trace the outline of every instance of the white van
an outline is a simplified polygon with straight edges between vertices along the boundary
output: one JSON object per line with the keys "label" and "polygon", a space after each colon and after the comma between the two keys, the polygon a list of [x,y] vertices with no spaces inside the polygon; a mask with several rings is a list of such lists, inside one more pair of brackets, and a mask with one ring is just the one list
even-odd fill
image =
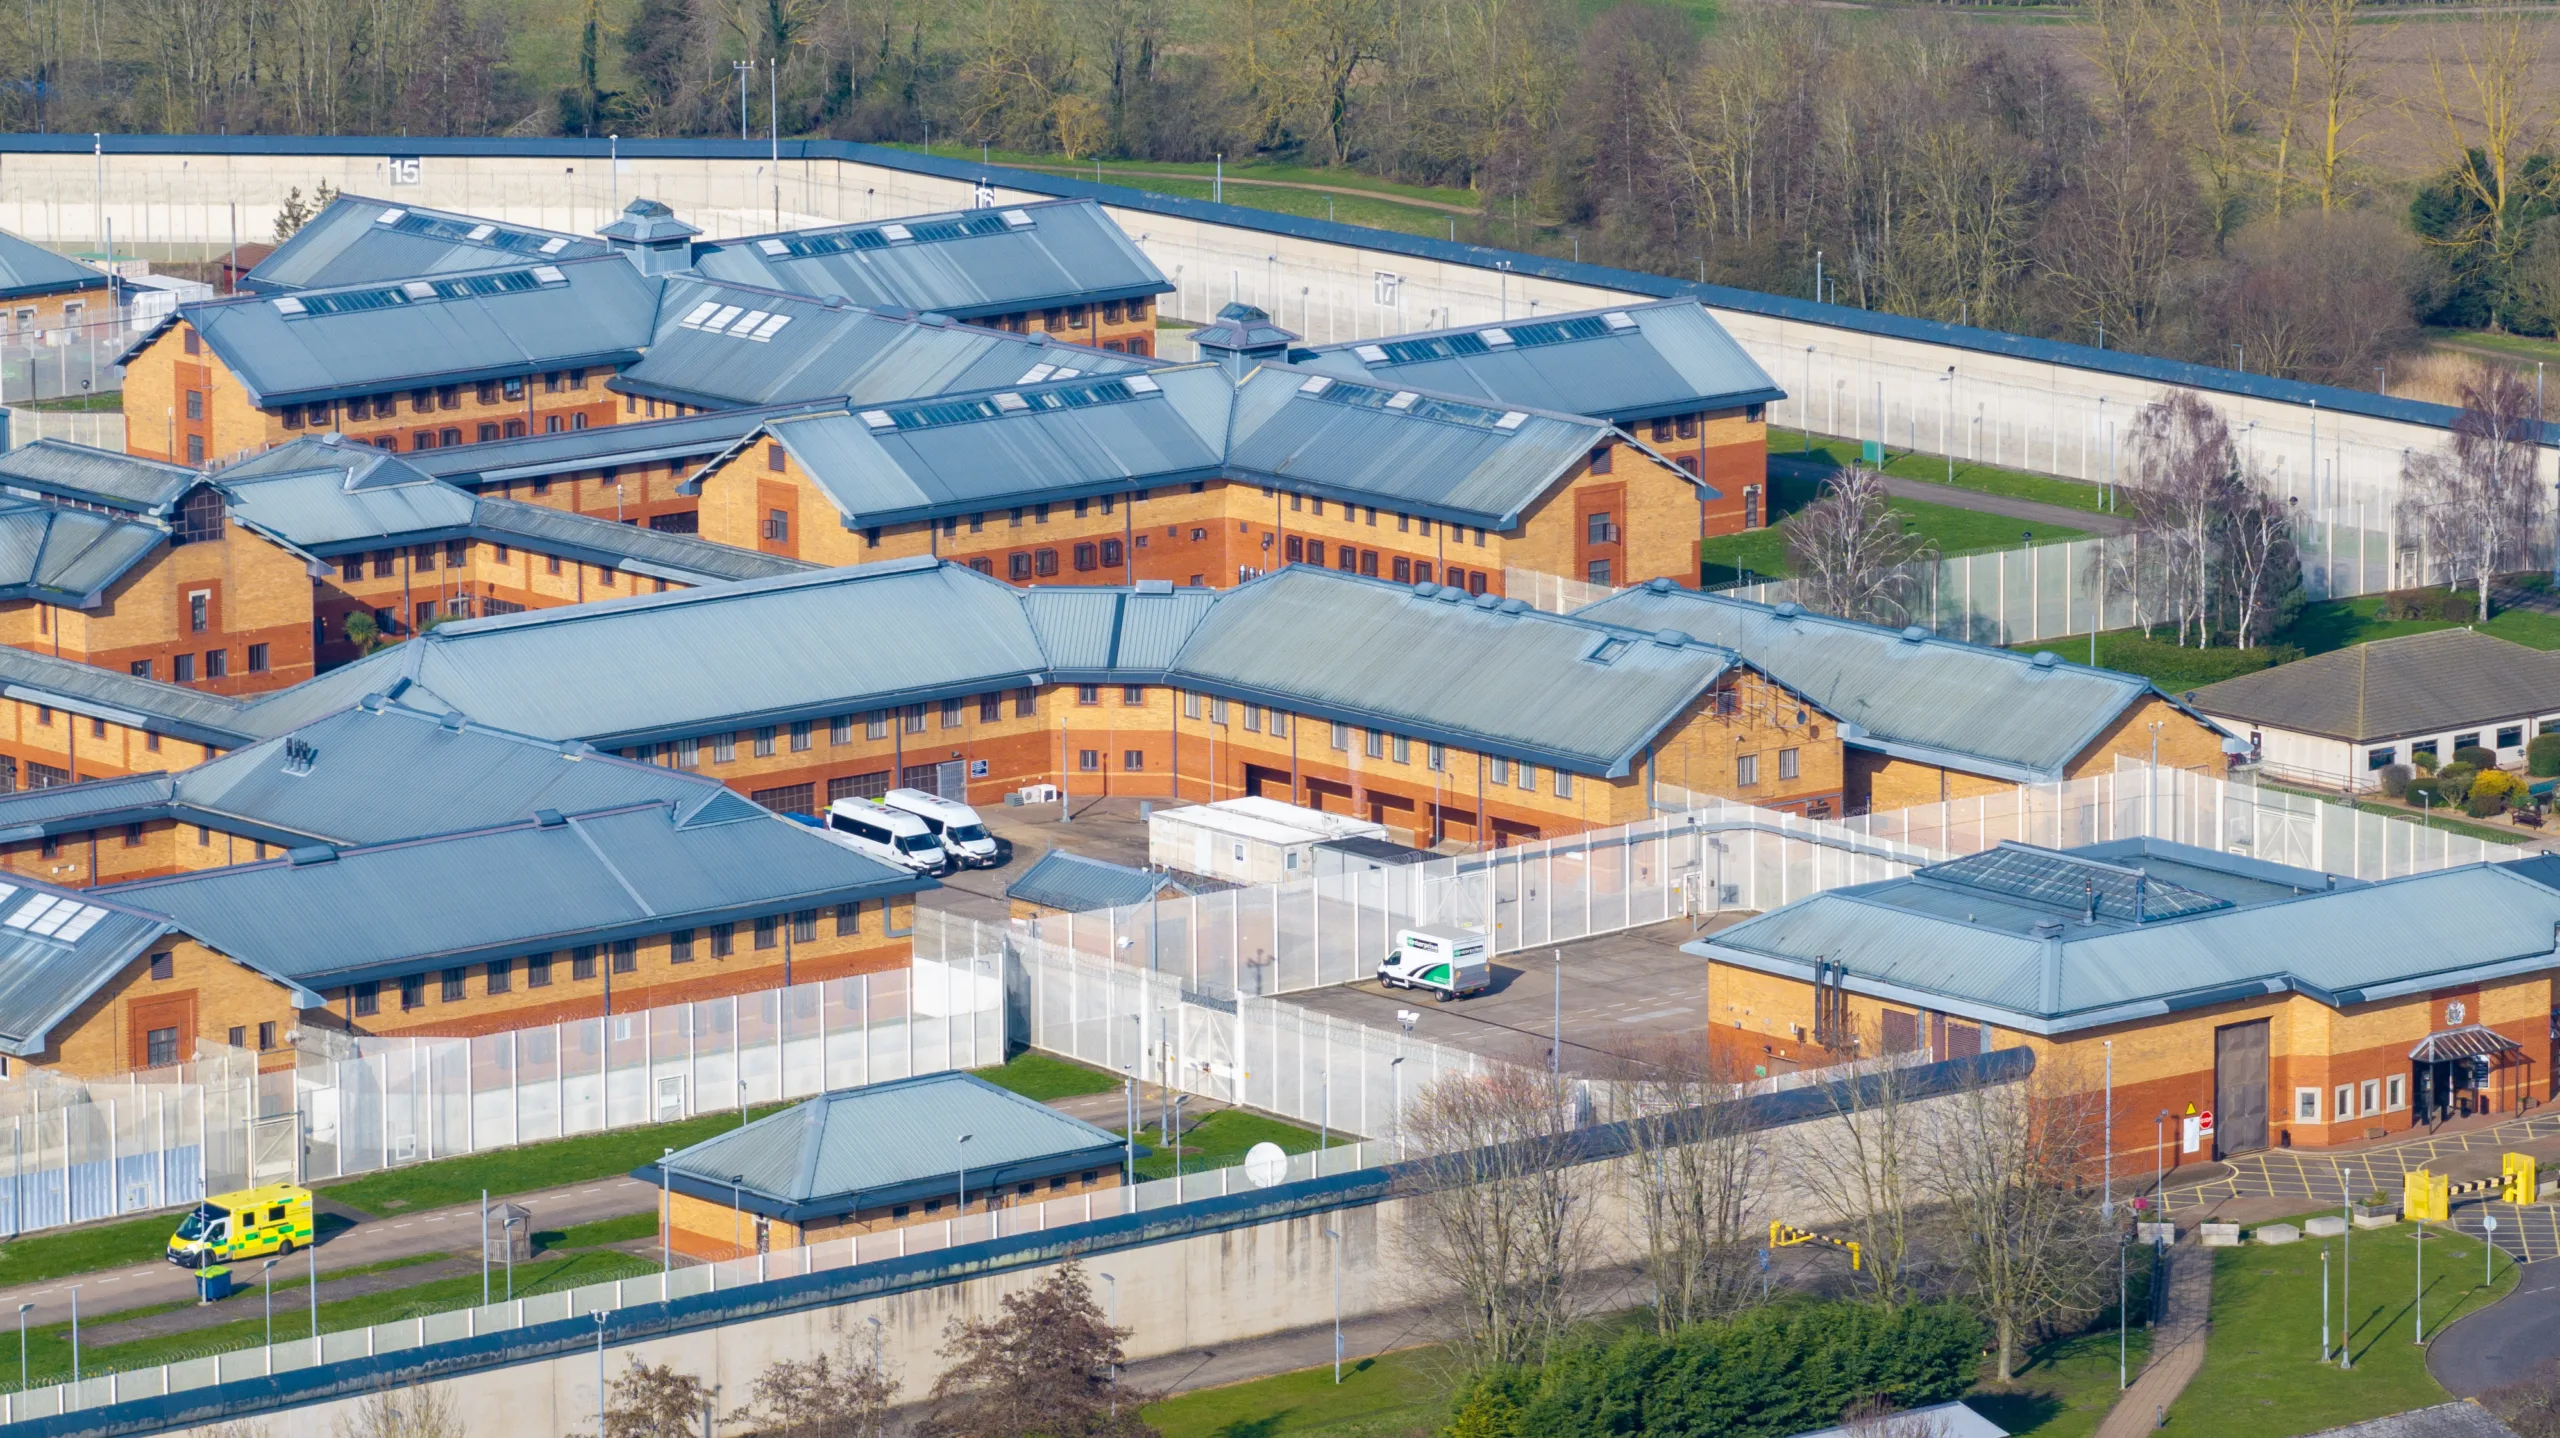
{"label": "white van", "polygon": [[986,828],[981,817],[970,805],[908,787],[888,790],[881,801],[887,806],[918,817],[940,840],[955,865],[973,868],[997,867],[1010,857],[1010,846],[997,840]]}
{"label": "white van", "polygon": [[952,862],[936,834],[919,817],[868,798],[849,798],[833,802],[825,818],[824,830],[832,839],[864,855],[920,873],[937,874],[948,872]]}
{"label": "white van", "polygon": [[1430,990],[1437,1001],[1460,999],[1491,988],[1489,936],[1473,926],[1441,926],[1400,929],[1395,945],[1376,971],[1382,987]]}

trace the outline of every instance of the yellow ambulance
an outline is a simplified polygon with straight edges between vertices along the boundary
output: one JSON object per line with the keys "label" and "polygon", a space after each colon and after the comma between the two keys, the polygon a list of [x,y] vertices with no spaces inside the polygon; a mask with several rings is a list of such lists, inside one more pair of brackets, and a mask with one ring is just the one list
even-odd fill
{"label": "yellow ambulance", "polygon": [[295,1185],[271,1185],[212,1196],[188,1214],[168,1242],[167,1257],[174,1265],[191,1269],[273,1254],[288,1254],[313,1242],[314,1215],[311,1191]]}

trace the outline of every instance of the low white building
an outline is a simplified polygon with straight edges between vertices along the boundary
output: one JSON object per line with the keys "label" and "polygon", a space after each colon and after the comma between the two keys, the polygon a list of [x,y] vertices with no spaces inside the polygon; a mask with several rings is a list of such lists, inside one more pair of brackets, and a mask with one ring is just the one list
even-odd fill
{"label": "low white building", "polygon": [[2186,696],[2194,708],[2248,743],[2256,764],[2272,778],[2363,791],[2379,787],[2381,770],[2425,753],[2449,763],[2458,749],[2475,746],[2492,749],[2503,767],[2522,764],[2527,743],[2539,733],[2560,732],[2560,653],[2541,651],[2462,627],[2361,644],[2211,685]]}
{"label": "low white building", "polygon": [[1273,884],[1311,875],[1316,844],[1348,838],[1386,839],[1386,827],[1350,816],[1290,805],[1274,799],[1255,796],[1153,811],[1149,821],[1149,865],[1247,885]]}

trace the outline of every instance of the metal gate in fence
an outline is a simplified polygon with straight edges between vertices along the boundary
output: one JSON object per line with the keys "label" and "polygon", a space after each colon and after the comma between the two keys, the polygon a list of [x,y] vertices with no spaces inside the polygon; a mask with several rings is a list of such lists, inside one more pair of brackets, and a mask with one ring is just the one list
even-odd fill
{"label": "metal gate in fence", "polygon": [[295,1112],[250,1120],[247,1137],[248,1165],[247,1181],[250,1188],[271,1184],[291,1184],[301,1182],[301,1116]]}

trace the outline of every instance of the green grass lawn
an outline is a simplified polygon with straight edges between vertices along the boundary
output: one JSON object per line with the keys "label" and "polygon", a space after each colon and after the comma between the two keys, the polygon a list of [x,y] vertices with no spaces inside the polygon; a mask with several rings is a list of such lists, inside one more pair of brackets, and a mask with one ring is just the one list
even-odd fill
{"label": "green grass lawn", "polygon": [[[2379,595],[2307,604],[2295,621],[2275,637],[2279,642],[2291,644],[2311,655],[2354,644],[2462,626],[2463,621],[2424,619],[2385,619],[2380,616],[2385,597]],[[2560,649],[2560,616],[2533,610],[2511,609],[2495,613],[2487,623],[2470,626],[2535,649]]]}
{"label": "green grass lawn", "polygon": [[1095,1068],[1028,1049],[1001,1065],[972,1071],[975,1076],[1020,1095],[1045,1103],[1063,1098],[1115,1091],[1121,1087],[1124,1079]]}
{"label": "green grass lawn", "polygon": [[[1968,1405],[2014,1435],[2030,1435],[2034,1438],[2088,1438],[2118,1398],[2119,1358],[2117,1335],[2111,1327],[2053,1341],[2037,1350],[2006,1386],[1987,1376],[1964,1399]],[[2124,1372],[2138,1375],[2149,1353],[2149,1329],[2136,1326],[2125,1335]]]}
{"label": "green grass lawn", "polygon": [[[366,1264],[328,1270],[320,1277],[323,1284],[336,1280],[392,1271],[441,1261],[453,1255],[438,1251],[401,1256]],[[292,1259],[282,1259],[276,1271],[274,1287],[277,1292],[309,1287],[308,1266],[297,1266]],[[254,1260],[234,1267],[235,1279],[245,1284],[255,1279],[262,1260]],[[132,1316],[128,1313],[116,1315],[119,1319]]]}
{"label": "green grass lawn", "polygon": [[45,400],[13,402],[9,407],[29,410],[51,412],[98,412],[105,413],[122,412],[122,396],[120,391],[100,391],[86,394]]}
{"label": "green grass lawn", "polygon": [[[1323,218],[1401,232],[1448,237],[1452,219],[1463,236],[1476,221],[1473,213],[1455,214],[1438,206],[1454,205],[1471,212],[1479,208],[1481,198],[1464,189],[1407,185],[1353,171],[1278,164],[1230,164],[1225,169],[1224,203],[1302,217]],[[1215,168],[1211,163],[1101,160],[1100,180],[1160,194],[1197,199],[1211,198]],[[996,150],[987,152],[988,164],[1036,169],[1043,173],[1095,179],[1094,161],[1071,162],[1058,155]],[[979,147],[936,144],[928,152],[948,158],[972,161],[980,157]],[[1337,194],[1289,188],[1282,185],[1319,185],[1356,193]],[[926,147],[901,143],[893,148],[926,153]]]}
{"label": "green grass lawn", "polygon": [[[2309,1240],[2287,1247],[2215,1249],[2212,1329],[2202,1369],[2169,1411],[2169,1429],[2227,1438],[2287,1438],[2447,1401],[2448,1396],[2426,1371],[2423,1350],[2413,1340],[2413,1304],[2419,1294],[2416,1227],[2404,1225],[2357,1235],[2354,1244],[2354,1307],[2336,1307],[2356,1365],[2348,1372],[2319,1362],[2323,1241]],[[2484,1246],[2480,1238],[2434,1230],[2439,1236],[2425,1241],[2423,1303],[2429,1336],[2512,1287],[2516,1266],[2502,1253],[2494,1254],[2495,1285],[2484,1286]]]}
{"label": "green grass lawn", "polygon": [[174,1213],[115,1223],[84,1225],[61,1231],[22,1238],[0,1247],[0,1286],[9,1286],[109,1268],[162,1261],[180,1216]]}
{"label": "green grass lawn", "polygon": [[645,1239],[655,1240],[660,1232],[658,1213],[654,1211],[627,1215],[571,1226],[564,1230],[540,1230],[532,1236],[537,1249],[543,1251],[564,1250],[596,1247]]}
{"label": "green grass lawn", "polygon": [[[1950,468],[1946,457],[1912,452],[1897,453],[1888,448],[1884,472],[1895,477],[1946,484],[1965,489],[2084,510],[2102,509],[2105,492],[2103,485],[1958,460]],[[1842,467],[1858,461],[1862,448],[1857,440],[1813,436],[1810,440],[1802,432],[1772,427],[1768,431],[1767,447],[1772,458],[1827,462]]]}
{"label": "green grass lawn", "polygon": [[[1230,1108],[1207,1116],[1181,1133],[1181,1169],[1186,1174],[1239,1164],[1251,1147],[1260,1142],[1273,1142],[1292,1154],[1312,1151],[1319,1146],[1319,1131],[1260,1114]],[[1136,1165],[1141,1180],[1171,1178],[1175,1171],[1175,1153],[1152,1137],[1161,1130],[1143,1124],[1138,1135],[1140,1143],[1156,1149]],[[1330,1147],[1353,1142],[1353,1137],[1336,1131],[1330,1137]]]}
{"label": "green grass lawn", "polygon": [[[389,1170],[319,1188],[324,1198],[372,1216],[414,1212],[453,1204],[477,1202],[484,1188],[492,1198],[621,1174],[659,1159],[666,1148],[680,1149],[740,1125],[736,1111],[724,1111],[674,1123],[586,1135]],[[777,1111],[780,1105],[751,1109],[751,1118]]]}
{"label": "green grass lawn", "polygon": [[[1708,539],[1702,547],[1704,579],[1708,584],[1728,583],[1747,573],[1760,578],[1779,578],[1788,575],[1786,535],[1780,521],[1815,498],[1820,482],[1811,478],[1771,477],[1769,525],[1762,529]],[[1933,541],[1944,556],[2021,546],[2023,534],[2032,530],[2038,543],[2087,537],[2082,530],[2026,526],[2011,518],[1931,502],[1895,498],[1888,508],[1901,517],[1906,528]]]}
{"label": "green grass lawn", "polygon": [[1140,1415],[1166,1438],[1382,1438],[1432,1432],[1445,1417],[1449,1391],[1448,1378],[1435,1350],[1417,1348],[1346,1363],[1337,1387],[1331,1365],[1182,1395],[1148,1406]]}
{"label": "green grass lawn", "polygon": [[2529,361],[2560,361],[2560,341],[2477,331],[2433,330],[2428,332],[2428,338],[2464,348],[2487,350]]}

